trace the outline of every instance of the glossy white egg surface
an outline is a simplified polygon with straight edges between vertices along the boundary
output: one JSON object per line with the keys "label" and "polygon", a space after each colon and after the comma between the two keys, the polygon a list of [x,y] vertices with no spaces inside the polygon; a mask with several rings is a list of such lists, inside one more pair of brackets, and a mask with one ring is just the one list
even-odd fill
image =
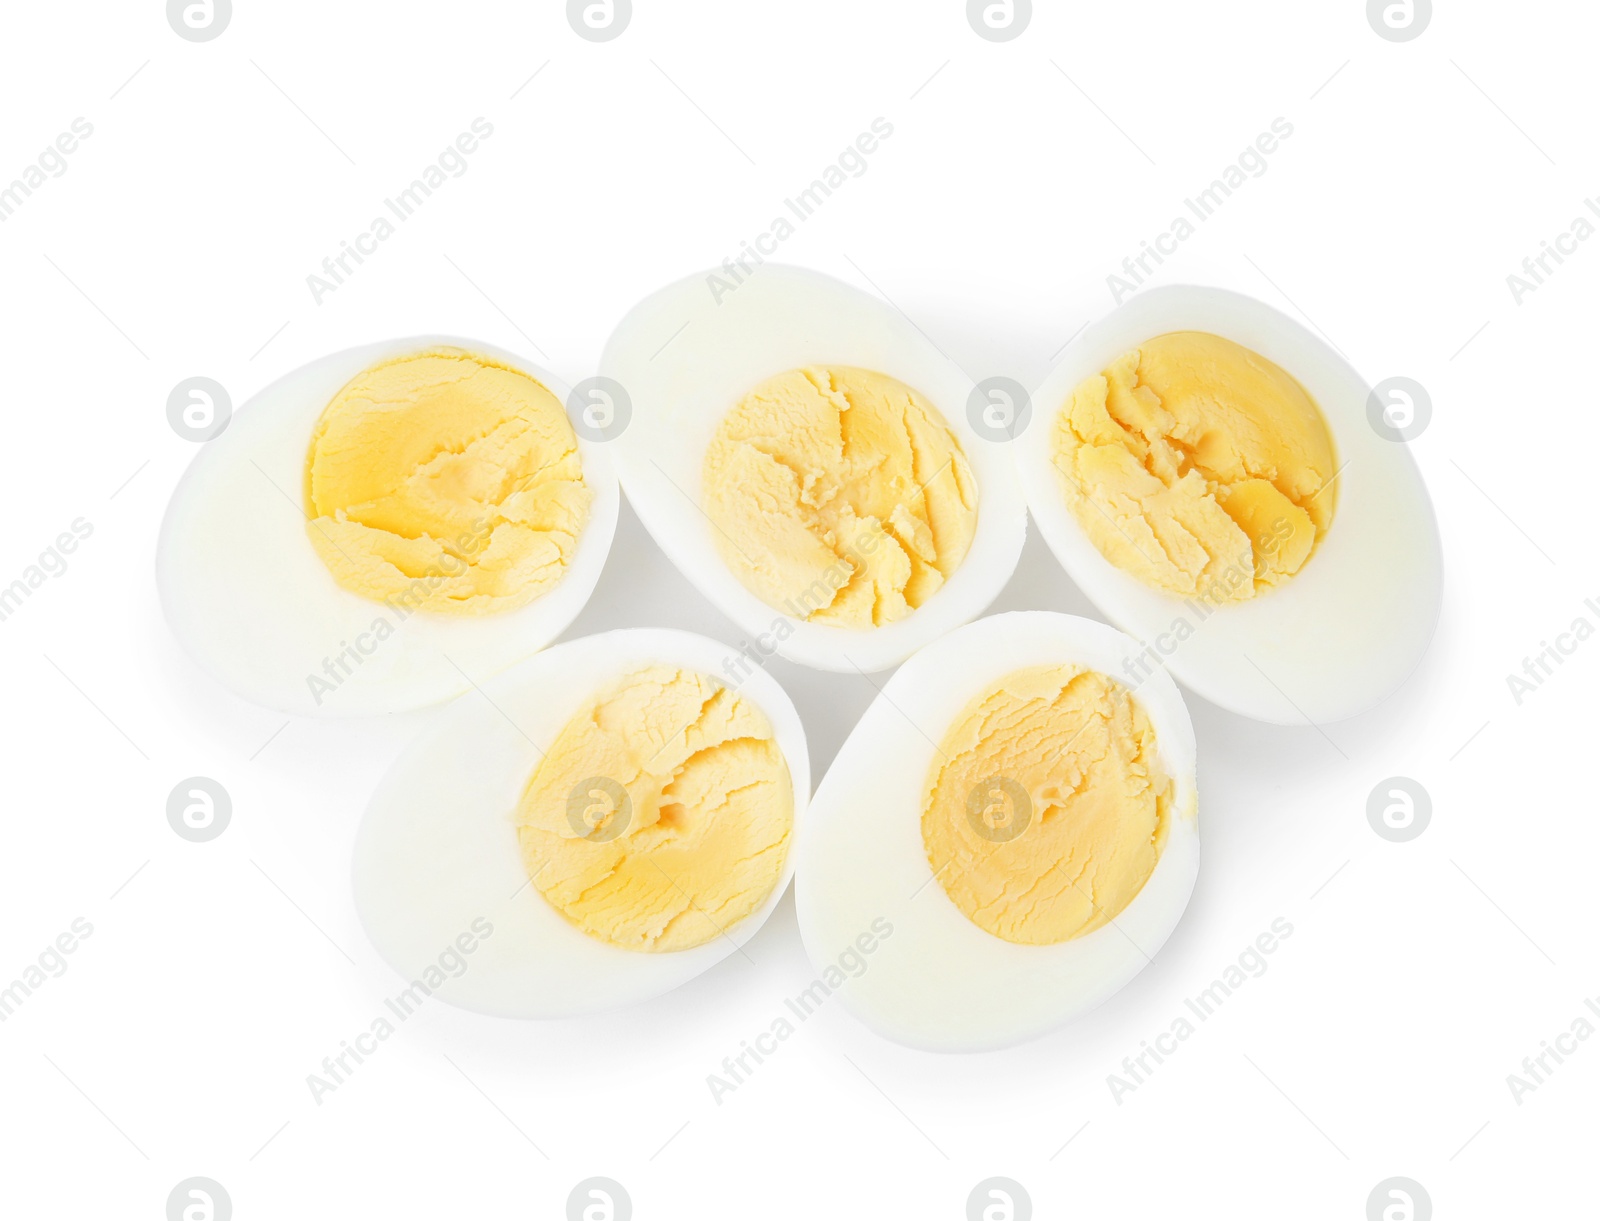
{"label": "glossy white egg surface", "polygon": [[[705,637],[662,629],[628,629],[558,644],[491,679],[438,713],[431,727],[407,747],[373,793],[357,837],[353,867],[354,898],[363,925],[379,954],[407,981],[416,980],[464,933],[477,943],[460,974],[449,976],[432,995],[466,1009],[504,1017],[555,1018],[597,1012],[647,1000],[691,980],[742,946],[758,930],[781,898],[795,867],[794,838],[778,882],[757,911],[705,944],[672,953],[628,950],[589,935],[567,921],[530,882],[519,847],[515,816],[520,798],[546,747],[589,697],[633,668],[662,663],[721,677],[734,649]],[[792,781],[795,835],[803,828],[810,772],[804,731],[793,705],[774,679],[756,668],[735,688],[739,697],[755,702],[771,725]],[[482,936],[476,921],[486,921],[493,931]]]}
{"label": "glossy white egg surface", "polygon": [[[1421,474],[1405,443],[1382,437],[1369,421],[1370,386],[1327,343],[1281,312],[1246,296],[1210,287],[1175,286],[1145,290],[1079,335],[1033,397],[1031,422],[1011,448],[1034,521],[1069,575],[1110,620],[1146,645],[1148,660],[1161,662],[1179,681],[1215,704],[1254,719],[1281,724],[1327,723],[1355,715],[1376,705],[1404,682],[1425,652],[1437,622],[1442,590],[1442,558],[1436,520]],[[1232,340],[1278,364],[1300,382],[1318,404],[1333,436],[1338,466],[1337,508],[1330,526],[1304,567],[1284,584],[1246,601],[1222,604],[1172,595],[1146,584],[1108,561],[1084,533],[1067,505],[1052,458],[1057,417],[1077,384],[1149,338],[1172,331],[1204,331]]]}
{"label": "glossy white egg surface", "polygon": [[609,550],[618,512],[618,484],[605,446],[577,436],[584,480],[591,493],[587,521],[562,581],[535,601],[504,613],[467,617],[412,611],[360,596],[339,586],[307,538],[306,465],[314,427],[330,400],[356,373],[399,356],[444,347],[479,353],[526,373],[566,403],[569,391],[557,378],[514,355],[474,340],[426,336],[369,345],[320,358],[272,383],[239,409],[220,435],[204,444],[175,489],[160,531],[156,577],[166,619],[185,650],[216,679],[246,699],[287,712],[310,716],[351,716],[407,710],[447,700],[555,639],[570,625],[593,591]]}
{"label": "glossy white egg surface", "polygon": [[[815,668],[849,673],[887,669],[949,630],[983,613],[1015,569],[1026,532],[1026,510],[1003,442],[985,440],[968,420],[973,383],[895,308],[830,276],[770,263],[728,290],[710,287],[708,274],[691,277],[661,290],[634,307],[612,333],[602,358],[600,374],[621,386],[631,414],[613,442],[623,486],[653,538],[687,577],[762,649]],[[749,391],[775,374],[811,365],[853,366],[890,375],[927,397],[959,440],[978,484],[978,515],[975,536],[963,562],[935,594],[903,620],[859,631],[810,623],[769,605],[746,588],[718,554],[714,525],[700,507],[703,457],[722,418]]]}
{"label": "glossy white egg surface", "polygon": [[[1145,967],[1178,923],[1197,879],[1199,846],[1194,733],[1181,695],[1169,676],[1158,670],[1135,686],[1124,667],[1138,654],[1139,644],[1104,624],[1051,612],[1014,612],[977,620],[921,650],[890,677],[835,759],[813,800],[800,845],[796,897],[801,936],[819,977],[856,949],[837,992],[843,1005],[879,1034],[906,1045],[936,1051],[975,1051],[1002,1047],[1042,1035],[1105,1001]],[[1156,734],[1158,759],[1174,786],[1167,838],[1152,874],[1118,917],[1088,934],[1049,946],[1015,944],[982,930],[957,908],[935,877],[920,832],[926,779],[947,728],[975,697],[1009,672],[1035,666],[1065,664],[1096,670],[1128,685]],[[863,933],[875,947],[864,953]]]}

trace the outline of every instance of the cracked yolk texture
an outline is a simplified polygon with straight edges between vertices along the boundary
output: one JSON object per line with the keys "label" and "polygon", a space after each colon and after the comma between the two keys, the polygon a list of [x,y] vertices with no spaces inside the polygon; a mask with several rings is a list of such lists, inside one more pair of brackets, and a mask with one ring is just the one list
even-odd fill
{"label": "cracked yolk texture", "polygon": [[887,375],[855,367],[807,367],[780,374],[757,386],[725,416],[706,453],[702,472],[705,504],[722,557],[746,587],[766,603],[797,618],[832,626],[866,630],[902,619],[934,594],[966,556],[976,528],[978,491],[960,443],[935,408],[916,391]]}
{"label": "cracked yolk texture", "polygon": [[516,814],[523,861],[535,886],[566,919],[595,938],[636,951],[675,951],[697,946],[717,937],[764,904],[782,875],[794,818],[789,770],[768,721],[756,706],[705,675],[664,665],[636,671],[587,703],[562,729],[531,777]]}
{"label": "cracked yolk texture", "polygon": [[434,612],[479,616],[520,607],[551,589],[566,572],[587,516],[590,498],[572,428],[559,401],[547,388],[524,373],[460,350],[436,350],[380,364],[357,374],[327,405],[314,430],[307,467],[308,537],[339,585],[361,596]]}
{"label": "cracked yolk texture", "polygon": [[1070,509],[1093,543],[1109,561],[1157,589],[1218,603],[1243,601],[1287,580],[1302,568],[1333,519],[1336,498],[1334,445],[1318,406],[1294,378],[1273,362],[1229,340],[1201,332],[1176,332],[1155,337],[1079,384],[1057,420],[1053,458]]}
{"label": "cracked yolk texture", "polygon": [[922,835],[928,861],[948,896],[974,924],[1005,941],[1033,945],[1055,944],[1083,935],[1114,919],[1139,892],[1155,868],[1167,831],[1173,788],[1158,764],[1154,730],[1125,687],[1097,672],[1073,666],[1043,666],[1012,672],[971,703],[946,733],[933,763],[924,796]]}

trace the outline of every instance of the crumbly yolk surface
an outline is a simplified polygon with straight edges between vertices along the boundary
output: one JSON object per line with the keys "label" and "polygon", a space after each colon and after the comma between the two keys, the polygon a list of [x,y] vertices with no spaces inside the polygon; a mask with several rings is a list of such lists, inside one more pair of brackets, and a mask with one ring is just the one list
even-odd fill
{"label": "crumbly yolk surface", "polygon": [[793,827],[793,793],[787,763],[761,709],[704,674],[666,666],[654,666],[630,674],[589,701],[563,728],[534,772],[519,803],[517,817],[523,862],[535,887],[566,919],[591,936],[632,951],[687,950],[719,936],[764,904],[782,875]]}
{"label": "crumbly yolk surface", "polygon": [[315,427],[307,463],[308,538],[340,587],[365,597],[438,613],[478,616],[523,606],[558,584],[574,554],[591,503],[573,431],[559,400],[544,385],[519,371],[464,351],[440,349],[381,363],[353,377],[330,401]]}
{"label": "crumbly yolk surface", "polygon": [[1054,944],[1084,935],[1114,919],[1140,891],[1156,866],[1171,818],[1173,786],[1158,763],[1154,730],[1127,689],[1101,673],[1073,666],[1043,666],[1014,671],[974,700],[953,723],[938,748],[925,789],[921,829],[928,862],[950,899],[974,924],[1005,941],[1033,945]]}
{"label": "crumbly yolk surface", "polygon": [[806,367],[785,372],[758,385],[724,417],[703,459],[703,500],[721,556],[746,587],[771,606],[797,618],[837,627],[867,629],[901,620],[934,594],[967,555],[976,527],[978,490],[959,441],[935,407],[914,389],[882,373],[851,367]]}
{"label": "crumbly yolk surface", "polygon": [[1319,408],[1300,384],[1275,363],[1230,340],[1200,332],[1174,332],[1153,338],[1078,385],[1057,419],[1052,456],[1064,495],[1078,522],[1105,558],[1146,583],[1169,593],[1221,603],[1246,600],[1289,579],[1303,567],[1333,520],[1337,493],[1334,442]]}

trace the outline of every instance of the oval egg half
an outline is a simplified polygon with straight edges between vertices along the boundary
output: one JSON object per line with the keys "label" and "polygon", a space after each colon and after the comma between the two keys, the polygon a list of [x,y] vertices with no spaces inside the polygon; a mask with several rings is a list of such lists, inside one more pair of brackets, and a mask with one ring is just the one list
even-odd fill
{"label": "oval egg half", "polygon": [[[845,743],[815,794],[800,846],[796,899],[801,936],[822,984],[835,988],[845,1007],[879,1034],[909,1046],[938,1051],[976,1051],[1002,1047],[1042,1035],[1105,1001],[1144,967],[1177,925],[1197,879],[1199,846],[1194,733],[1181,697],[1170,677],[1158,670],[1135,684],[1128,667],[1140,646],[1107,625],[1052,612],[1012,612],[967,624],[917,653],[892,675]],[[1037,697],[1041,675],[1052,684],[1079,680],[1089,700],[1076,712],[1065,694],[1022,702],[990,699],[1008,681]],[[1145,794],[1136,804],[1107,803],[1108,789],[1125,783]],[[1105,757],[1081,771],[1070,747],[1104,749]],[[1126,775],[1095,770],[1122,748]],[[1063,707],[1061,724],[1039,712]]]}
{"label": "oval egg half", "polygon": [[[1438,618],[1442,588],[1442,556],[1435,515],[1418,467],[1405,444],[1382,437],[1369,421],[1370,386],[1329,345],[1283,313],[1249,297],[1217,288],[1177,286],[1146,289],[1080,335],[1033,396],[1031,421],[1011,449],[1032,515],[1048,544],[1074,581],[1111,621],[1144,644],[1142,666],[1164,665],[1178,680],[1216,705],[1255,719],[1278,724],[1318,724],[1350,717],[1371,708],[1403,684],[1425,652]],[[1167,593],[1117,566],[1103,554],[1069,507],[1055,459],[1057,424],[1076,387],[1153,338],[1182,332],[1219,336],[1269,360],[1296,380],[1320,410],[1333,443],[1335,504],[1330,521],[1301,569],[1277,585],[1242,601]]]}
{"label": "oval egg half", "polygon": [[[628,404],[629,417],[612,440],[624,489],[654,539],[687,577],[749,636],[754,647],[815,668],[840,672],[884,670],[985,609],[1012,575],[1024,540],[1027,514],[1006,455],[975,432],[967,414],[974,384],[895,308],[826,275],[770,263],[734,283],[723,270],[679,281],[637,304],[612,333],[602,357],[601,373]],[[792,456],[805,438],[835,446],[841,427],[854,460],[857,490],[841,493],[836,471]],[[865,487],[890,461],[873,462],[873,447],[901,460],[901,470]],[[841,627],[837,611],[845,602],[861,612],[858,623]],[[784,547],[809,557],[784,568]],[[802,399],[823,409],[800,421]]]}
{"label": "oval egg half", "polygon": [[[617,480],[604,446],[575,436],[587,501],[586,517],[557,583],[519,607],[478,614],[448,614],[421,608],[409,593],[385,600],[353,592],[338,581],[311,540],[308,462],[324,413],[353,379],[382,365],[432,353],[476,356],[530,378],[552,394],[564,415],[568,390],[556,377],[510,353],[479,342],[445,337],[414,337],[355,348],[315,360],[271,384],[238,410],[221,434],[204,444],[176,487],[162,524],[157,555],[157,582],[166,618],[184,649],[212,676],[248,700],[287,712],[311,716],[350,716],[407,710],[443,701],[549,643],[568,627],[592,594],[610,546],[618,510]],[[476,491],[457,482],[449,491],[463,499]]]}
{"label": "oval egg half", "polygon": [[[628,629],[572,640],[533,656],[452,703],[401,755],[372,796],[357,837],[353,865],[354,898],[363,926],[379,954],[402,976],[455,1006],[503,1017],[558,1019],[642,1002],[687,982],[741,947],[769,917],[793,875],[795,835],[804,824],[810,773],[804,730],[785,692],[758,668],[735,686],[716,681],[735,650],[708,638],[665,629]],[[761,779],[781,837],[765,834],[765,893],[751,890],[722,906],[696,902],[691,860],[751,786],[742,772],[706,779],[707,734],[738,752],[757,739],[768,748]],[[609,702],[604,698],[665,674],[702,682],[705,710],[694,699],[681,722],[650,698]],[[613,736],[650,735],[651,746],[632,748],[628,775],[587,777],[588,771],[620,767],[592,734],[601,725]],[[750,826],[723,855],[729,874],[745,866]],[[640,909],[666,896],[680,922]],[[635,776],[653,769],[670,772],[665,790]],[[694,875],[714,890],[719,878]]]}

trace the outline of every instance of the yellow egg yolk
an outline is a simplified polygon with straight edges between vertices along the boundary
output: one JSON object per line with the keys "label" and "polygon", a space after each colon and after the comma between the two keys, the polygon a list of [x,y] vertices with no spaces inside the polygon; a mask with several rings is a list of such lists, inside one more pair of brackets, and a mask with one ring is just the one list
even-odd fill
{"label": "yellow egg yolk", "polygon": [[1031,945],[1054,944],[1084,935],[1114,919],[1140,891],[1156,866],[1167,833],[1174,787],[1159,765],[1154,730],[1127,689],[1099,672],[1066,665],[1029,668],[1010,673],[968,705],[940,741],[925,789],[921,827],[926,858],[947,895],[974,924],[1005,941]]}
{"label": "yellow egg yolk", "polygon": [[307,463],[308,538],[338,584],[353,593],[411,610],[470,615],[497,613],[527,604],[558,584],[574,554],[591,502],[573,431],[560,402],[546,387],[524,373],[468,352],[441,349],[395,359],[360,372],[332,398],[315,427]]}
{"label": "yellow egg yolk", "polygon": [[769,605],[799,619],[837,627],[867,629],[903,619],[935,593],[966,556],[977,524],[977,489],[961,444],[937,411],[919,392],[882,373],[847,367],[810,367],[787,371],[758,385],[725,416],[706,452],[702,469],[703,500],[721,556],[745,586]]}
{"label": "yellow egg yolk", "polygon": [[1218,603],[1241,602],[1289,579],[1303,567],[1332,521],[1336,502],[1334,445],[1321,411],[1299,383],[1275,363],[1230,340],[1201,332],[1175,332],[1153,338],[1078,385],[1057,419],[1052,458],[1068,505],[1091,541],[1109,561],[1159,590]]}
{"label": "yellow egg yolk", "polygon": [[765,903],[782,875],[792,833],[793,795],[787,764],[765,715],[755,704],[703,674],[659,664],[630,674],[586,703],[560,732],[535,770],[519,803],[517,817],[523,862],[534,886],[566,919],[591,936],[633,951],[675,951],[697,946],[721,935]]}

